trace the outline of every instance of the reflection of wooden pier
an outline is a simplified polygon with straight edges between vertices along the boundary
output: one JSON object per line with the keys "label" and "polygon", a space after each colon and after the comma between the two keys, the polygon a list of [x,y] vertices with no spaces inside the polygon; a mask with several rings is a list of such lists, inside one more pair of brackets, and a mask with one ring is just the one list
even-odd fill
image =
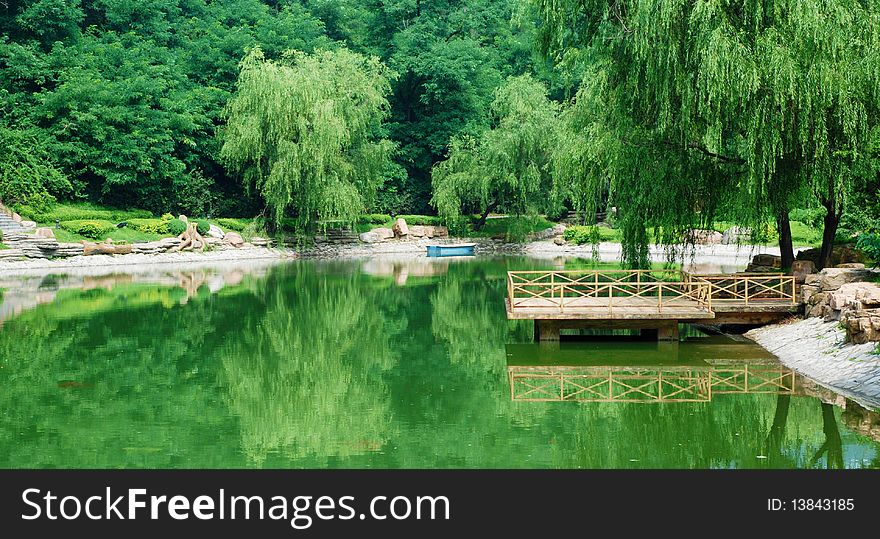
{"label": "reflection of wooden pier", "polygon": [[795,387],[795,372],[777,363],[720,363],[702,366],[546,366],[507,366],[512,400],[536,402],[548,401],[608,402],[707,402],[718,394],[755,394],[760,393],[793,394]]}
{"label": "reflection of wooden pier", "polygon": [[529,319],[535,321],[535,333],[538,340],[559,340],[560,329],[602,328],[607,329],[636,329],[655,332],[659,340],[678,339],[678,324],[684,322],[756,324],[770,322],[799,310],[794,276],[778,274],[695,274],[672,270],[563,270],[546,271],[509,271],[506,304],[508,319]]}

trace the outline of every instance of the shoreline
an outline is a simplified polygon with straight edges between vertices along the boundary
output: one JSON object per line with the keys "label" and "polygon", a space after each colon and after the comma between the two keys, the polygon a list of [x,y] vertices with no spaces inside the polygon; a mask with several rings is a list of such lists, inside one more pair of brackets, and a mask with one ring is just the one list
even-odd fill
{"label": "shoreline", "polygon": [[854,344],[844,342],[844,332],[836,321],[825,322],[822,318],[809,318],[792,322],[769,325],[750,330],[744,334],[776,357],[786,366],[830,390],[853,400],[867,408],[880,409],[880,356],[875,352],[877,343]]}
{"label": "shoreline", "polygon": [[[476,256],[522,256],[539,259],[554,260],[561,258],[593,258],[593,245],[556,245],[550,240],[511,243],[482,238],[443,238],[429,240],[389,242],[373,244],[319,244],[301,251],[282,248],[257,247],[204,252],[183,252],[151,254],[95,255],[50,259],[0,260],[0,273],[5,276],[42,274],[86,268],[122,269],[150,265],[174,265],[211,264],[217,262],[259,260],[287,260],[296,258],[320,260],[335,259],[394,258],[402,260],[426,257],[426,245],[465,242],[476,242]],[[778,254],[779,248],[762,245],[720,245],[668,246],[652,245],[648,248],[651,262],[665,263],[674,249],[675,259],[686,269],[704,272],[729,273],[742,270],[755,254]],[[620,243],[605,242],[599,245],[597,254],[600,262],[615,262],[620,260],[622,248]]]}

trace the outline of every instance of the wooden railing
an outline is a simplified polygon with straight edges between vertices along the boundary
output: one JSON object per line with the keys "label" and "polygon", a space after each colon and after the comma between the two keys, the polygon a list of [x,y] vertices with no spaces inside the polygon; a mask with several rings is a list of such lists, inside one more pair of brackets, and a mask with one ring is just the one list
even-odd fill
{"label": "wooden railing", "polygon": [[555,308],[563,311],[568,307],[606,307],[613,310],[616,299],[633,298],[645,300],[635,307],[656,307],[660,312],[665,306],[691,306],[695,304],[711,312],[711,284],[698,276],[675,270],[551,270],[547,271],[508,271],[508,298],[511,308]]}
{"label": "wooden railing", "polygon": [[770,302],[797,304],[796,284],[793,276],[780,274],[696,274],[675,270],[532,270],[534,271],[508,271],[508,299],[511,309],[526,308],[553,308],[561,311],[573,307],[606,307],[612,311],[614,306],[628,304],[623,298],[638,298],[644,301],[637,305],[631,301],[632,306],[662,309],[669,306],[696,306],[711,312],[713,304],[740,303],[746,305]]}
{"label": "wooden railing", "polygon": [[715,366],[580,366],[507,366],[512,401],[645,402],[708,402],[717,394],[793,394],[795,387],[795,372],[781,365],[741,363]]}
{"label": "wooden railing", "polygon": [[701,274],[700,278],[712,283],[712,301],[718,303],[742,303],[746,305],[770,301],[778,302],[782,301],[789,302],[793,304],[797,303],[795,276],[775,273],[742,274]]}

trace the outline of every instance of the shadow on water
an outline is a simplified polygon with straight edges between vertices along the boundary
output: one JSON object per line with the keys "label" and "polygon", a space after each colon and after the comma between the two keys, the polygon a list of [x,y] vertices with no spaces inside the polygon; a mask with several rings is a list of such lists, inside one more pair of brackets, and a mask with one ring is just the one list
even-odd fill
{"label": "shadow on water", "polygon": [[[295,262],[218,280],[216,272],[154,281],[138,277],[110,282],[97,275],[68,288],[69,278],[47,285],[36,280],[33,294],[51,292],[53,296],[10,314],[0,330],[0,467],[366,467],[691,468],[762,467],[880,467],[877,416],[783,370],[759,347],[718,336],[691,336],[678,344],[595,337],[550,348],[534,345],[532,324],[507,321],[503,305],[506,270],[540,268],[559,261],[479,258],[475,260],[380,264],[375,261]],[[561,399],[519,400],[511,389],[511,371],[569,377],[581,388],[608,378],[624,383],[603,399],[587,398],[588,391],[550,392]],[[7,295],[31,297],[6,280]]]}

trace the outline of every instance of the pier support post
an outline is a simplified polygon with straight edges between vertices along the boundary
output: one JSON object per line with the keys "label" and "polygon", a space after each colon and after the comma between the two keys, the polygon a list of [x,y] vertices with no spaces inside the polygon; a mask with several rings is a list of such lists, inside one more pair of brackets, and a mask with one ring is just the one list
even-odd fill
{"label": "pier support post", "polygon": [[679,341],[679,326],[677,321],[674,320],[657,328],[657,339],[660,341]]}
{"label": "pier support post", "polygon": [[560,339],[560,324],[554,320],[534,320],[534,332],[535,340],[539,342],[552,341],[558,342]]}

